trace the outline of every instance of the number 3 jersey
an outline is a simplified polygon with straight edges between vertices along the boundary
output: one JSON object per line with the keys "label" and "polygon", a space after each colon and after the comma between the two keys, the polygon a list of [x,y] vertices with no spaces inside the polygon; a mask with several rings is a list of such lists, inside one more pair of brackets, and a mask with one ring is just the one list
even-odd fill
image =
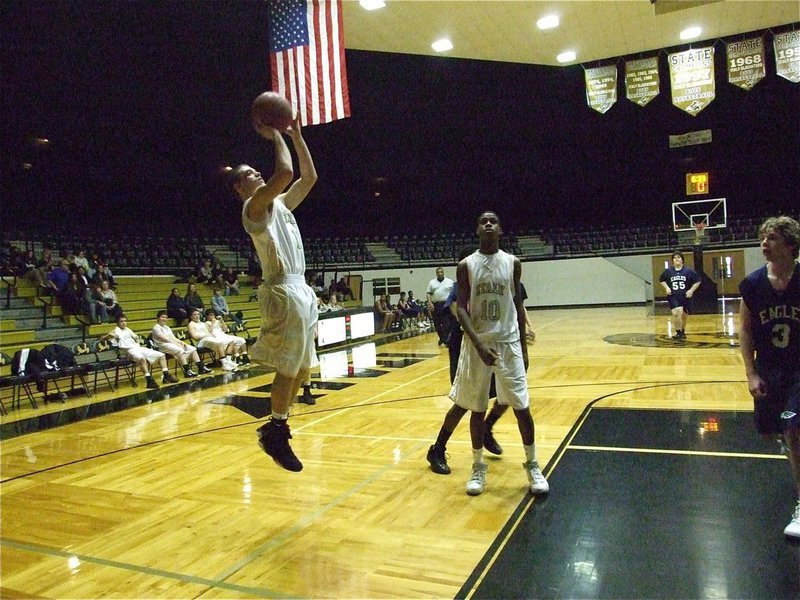
{"label": "number 3 jersey", "polygon": [[514,300],[514,267],[515,257],[501,250],[494,254],[486,255],[477,251],[466,258],[471,292],[469,303],[470,319],[476,333],[484,342],[508,342],[519,341],[520,337]]}
{"label": "number 3 jersey", "polygon": [[772,364],[779,368],[800,369],[800,265],[795,264],[795,268],[786,290],[778,292],[774,289],[768,280],[767,265],[748,275],[739,285],[743,300],[750,311],[754,325],[754,338],[758,364],[764,365]]}

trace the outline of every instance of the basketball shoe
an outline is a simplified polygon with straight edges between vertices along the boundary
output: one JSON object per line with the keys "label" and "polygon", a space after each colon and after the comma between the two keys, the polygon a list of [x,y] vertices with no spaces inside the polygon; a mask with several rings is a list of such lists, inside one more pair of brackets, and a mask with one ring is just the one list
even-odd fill
{"label": "basketball shoe", "polygon": [[795,509],[791,520],[784,530],[784,534],[789,537],[800,538],[800,500]]}
{"label": "basketball shoe", "polygon": [[444,449],[434,444],[430,447],[426,457],[431,466],[431,470],[436,474],[447,475],[451,473],[451,469],[448,466]]}
{"label": "basketball shoe", "polygon": [[289,444],[289,440],[292,436],[287,422],[271,419],[257,430],[259,445],[277,464],[287,470],[294,472],[298,472],[302,470],[303,466],[294,453]]}
{"label": "basketball shoe", "polygon": [[545,494],[549,492],[549,485],[541,470],[537,461],[527,461],[522,465],[525,470],[528,480],[530,483],[530,490],[532,494],[537,495]]}
{"label": "basketball shoe", "polygon": [[481,494],[484,490],[486,481],[486,473],[489,466],[485,463],[474,463],[472,469],[472,473],[470,478],[466,485],[466,493],[473,496]]}

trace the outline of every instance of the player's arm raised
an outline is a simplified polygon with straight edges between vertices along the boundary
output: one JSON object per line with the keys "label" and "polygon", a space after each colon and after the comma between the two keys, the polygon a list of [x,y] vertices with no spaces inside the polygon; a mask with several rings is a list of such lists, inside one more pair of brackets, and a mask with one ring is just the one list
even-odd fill
{"label": "player's arm raised", "polygon": [[288,147],[280,132],[270,126],[258,125],[257,130],[262,137],[273,142],[275,158],[275,165],[273,175],[261,186],[255,191],[247,208],[247,217],[253,222],[263,222],[270,211],[274,200],[291,182],[294,174],[292,166],[291,157]]}
{"label": "player's arm raised", "polygon": [[300,173],[300,177],[294,182],[284,195],[283,200],[289,210],[294,210],[306,197],[316,182],[318,177],[314,163],[309,150],[302,135],[301,128],[299,121],[299,116],[296,116],[291,126],[288,131],[294,145],[298,158],[298,164]]}

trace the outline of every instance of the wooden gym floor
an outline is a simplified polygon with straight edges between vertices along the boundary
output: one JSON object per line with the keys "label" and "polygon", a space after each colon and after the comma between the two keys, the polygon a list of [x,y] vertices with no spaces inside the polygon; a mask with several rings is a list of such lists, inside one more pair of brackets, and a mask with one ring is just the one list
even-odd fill
{"label": "wooden gym floor", "polygon": [[514,420],[506,415],[494,428],[504,454],[490,458],[486,492],[475,498],[464,494],[471,461],[467,422],[462,423],[448,446],[452,475],[439,477],[429,470],[425,455],[449,406],[448,357],[432,333],[388,339],[321,356],[322,366],[314,375],[315,406],[296,405],[291,419],[293,446],[306,467],[299,475],[281,470],[257,447],[255,430],[267,413],[271,373],[257,367],[151,391],[124,386],[117,394],[102,390],[92,398],[14,410],[0,420],[0,564],[0,597],[53,598],[225,598],[280,597],[343,598],[635,598],[784,598],[800,596],[800,548],[781,534],[794,506],[789,469],[776,444],[757,437],[735,336],[736,315],[695,315],[689,320],[686,343],[669,340],[665,315],[642,307],[534,311],[537,340],[530,348],[529,378],[538,455],[552,486],[548,498],[532,499],[522,470],[523,452]]}

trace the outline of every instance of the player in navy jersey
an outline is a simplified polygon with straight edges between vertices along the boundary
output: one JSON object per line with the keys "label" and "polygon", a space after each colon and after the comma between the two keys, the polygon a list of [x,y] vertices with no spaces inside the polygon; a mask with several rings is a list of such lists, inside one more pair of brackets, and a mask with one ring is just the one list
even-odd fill
{"label": "player in navy jersey", "polygon": [[[750,392],[754,399],[754,413],[757,430],[763,435],[782,435],[798,495],[800,497],[800,379],[800,266],[797,261],[800,244],[800,223],[789,217],[780,216],[768,219],[760,227],[761,250],[768,263],[746,277],[739,286],[742,295],[740,345]],[[791,521],[784,530],[785,536],[800,537],[800,502],[798,502]]]}
{"label": "player in navy jersey", "polygon": [[660,283],[666,291],[672,315],[673,327],[676,333],[674,337],[679,340],[686,339],[685,330],[687,320],[691,310],[691,298],[701,283],[699,275],[691,269],[684,266],[684,258],[681,252],[676,251],[671,255],[673,266],[665,269],[660,278]]}

